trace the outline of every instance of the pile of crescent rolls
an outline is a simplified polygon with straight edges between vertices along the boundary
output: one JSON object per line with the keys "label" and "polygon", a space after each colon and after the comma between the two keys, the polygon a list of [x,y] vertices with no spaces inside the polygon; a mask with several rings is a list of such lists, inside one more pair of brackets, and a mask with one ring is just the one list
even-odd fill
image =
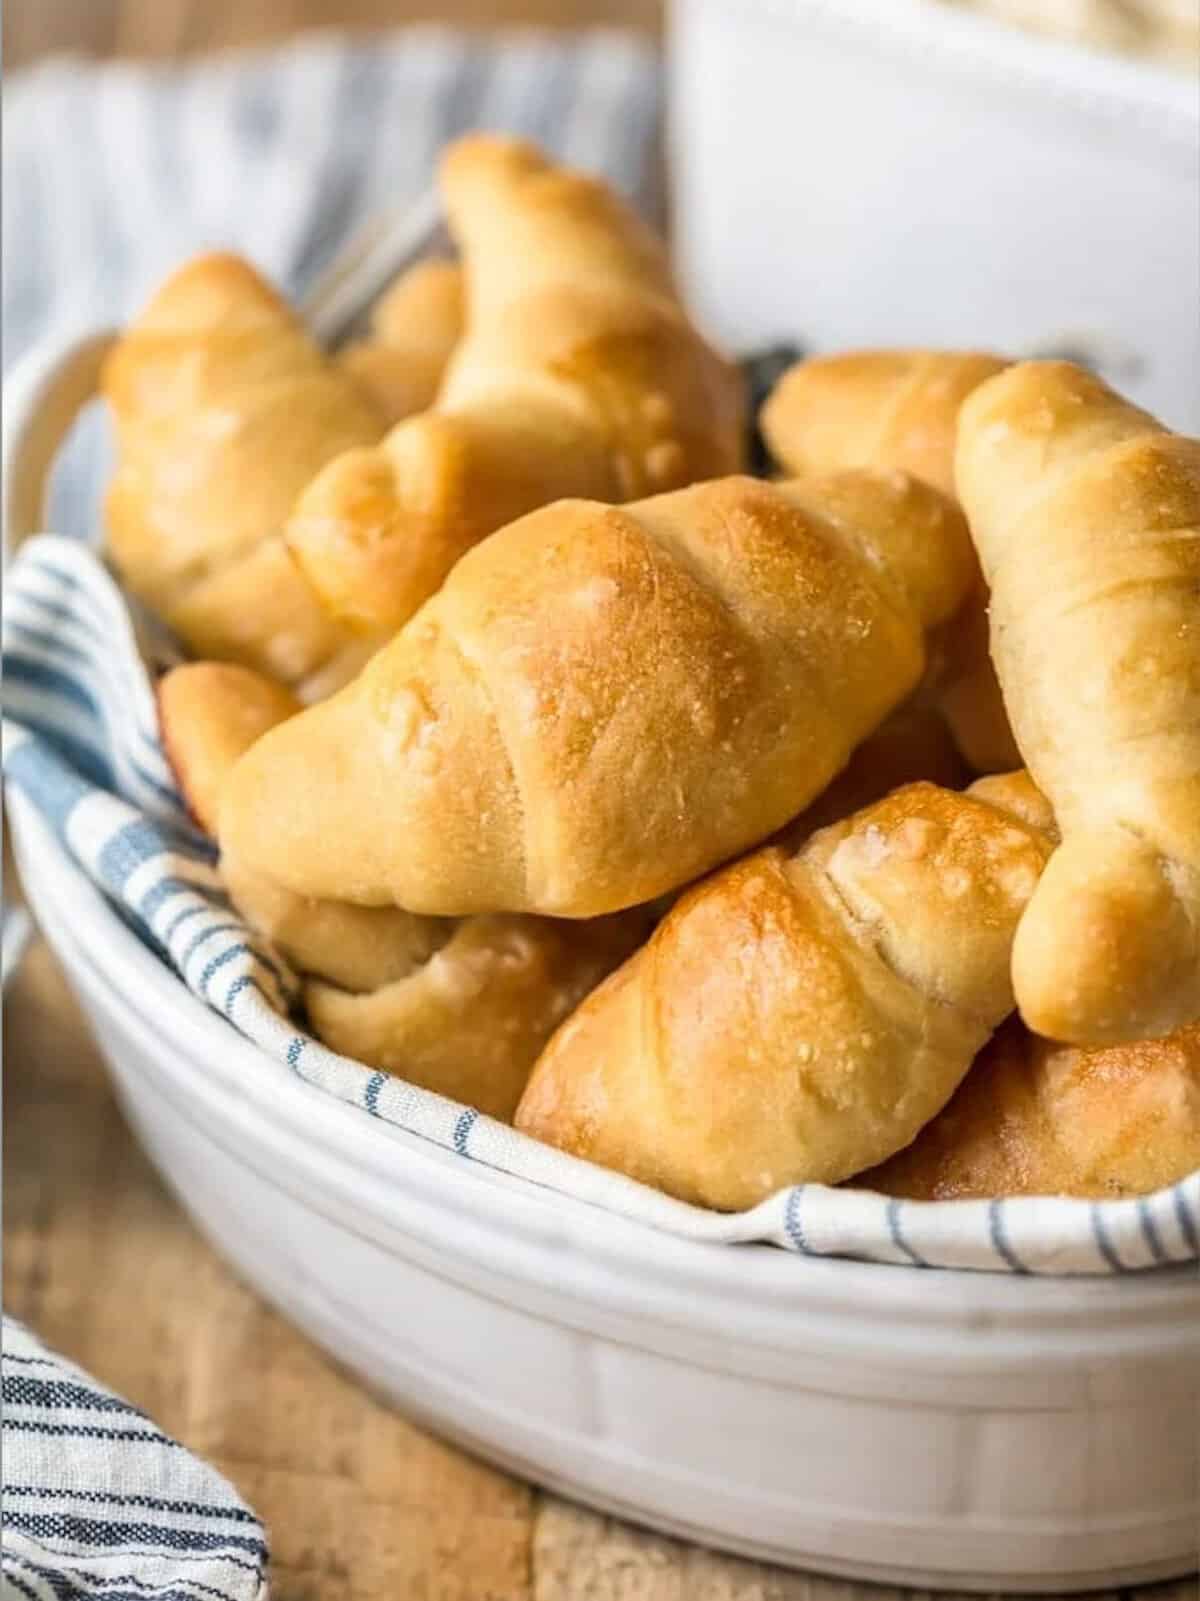
{"label": "pile of crescent rolls", "polygon": [[906,1197],[1143,1194],[1200,1167],[1200,443],[1172,433],[1079,366],[968,353],[864,352],[805,361],[784,374],[757,420],[780,471],[769,480],[743,474],[748,428],[741,372],[706,345],[682,309],[660,243],[608,188],[511,139],[475,135],[448,149],[440,178],[457,260],[423,263],[395,283],[359,343],[328,355],[274,290],[235,256],[204,256],[174,274],[125,332],[104,373],[119,449],[108,505],[109,557],[129,590],[166,620],[191,658],[158,684],[164,743],[196,821],[215,838],[232,902],[300,976],[307,1023],[333,1049],[504,1118],[530,1135],[695,1203],[734,1210],[795,1182],[856,1183]]}

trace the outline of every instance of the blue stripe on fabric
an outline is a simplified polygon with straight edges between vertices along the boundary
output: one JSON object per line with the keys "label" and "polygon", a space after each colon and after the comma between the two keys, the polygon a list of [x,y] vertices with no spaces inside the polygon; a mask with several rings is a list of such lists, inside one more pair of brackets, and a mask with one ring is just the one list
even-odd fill
{"label": "blue stripe on fabric", "polygon": [[100,1549],[117,1549],[134,1542],[145,1542],[172,1551],[218,1553],[228,1548],[252,1553],[262,1551],[262,1542],[245,1535],[170,1528],[149,1523],[116,1523],[66,1512],[42,1513],[26,1512],[18,1508],[6,1510],[6,1525],[40,1539],[68,1539]]}
{"label": "blue stripe on fabric", "polygon": [[998,1199],[990,1202],[988,1209],[988,1224],[991,1243],[998,1256],[1015,1272],[1021,1274],[1029,1274],[1029,1269],[1014,1252],[1008,1237],[1004,1217],[1003,1202]]}
{"label": "blue stripe on fabric", "polygon": [[248,945],[243,941],[239,941],[208,961],[195,986],[202,992],[207,994],[208,985],[214,975],[223,967],[240,956],[248,956],[252,954]]}
{"label": "blue stripe on fabric", "polygon": [[304,1036],[294,1036],[286,1048],[286,1064],[292,1071],[297,1071],[300,1058],[309,1041]]}
{"label": "blue stripe on fabric", "polygon": [[33,1589],[20,1577],[10,1571],[6,1571],[8,1558],[6,1553],[0,1571],[3,1571],[5,1582],[9,1584],[23,1596],[30,1598],[30,1601],[41,1601],[41,1599]]}
{"label": "blue stripe on fabric", "polygon": [[456,1122],[453,1133],[453,1142],[455,1150],[460,1156],[469,1157],[468,1143],[471,1132],[477,1122],[479,1115],[478,1111],[472,1108],[467,1108],[459,1117]]}
{"label": "blue stripe on fabric", "polygon": [[84,650],[59,636],[9,617],[5,619],[4,628],[6,639],[16,636],[26,644],[44,653],[61,653],[85,669],[93,669],[94,658]]}
{"label": "blue stripe on fabric", "polygon": [[[105,1601],[146,1601],[152,1596],[154,1601],[196,1601],[195,1597],[172,1582],[168,1587],[129,1589],[114,1589],[109,1587],[109,1582],[90,1573],[86,1574],[87,1590],[82,1588],[83,1575],[79,1575],[79,1582],[61,1569],[55,1570],[44,1564],[34,1563],[16,1554],[5,1554],[3,1569],[6,1582],[20,1589],[21,1594],[43,1601],[48,1591],[55,1601],[89,1601],[102,1595]],[[8,1561],[23,1561],[26,1573],[41,1587],[35,1592],[8,1569]],[[215,1592],[224,1601],[233,1601],[228,1591],[219,1590]],[[119,1579],[113,1582],[125,1584],[127,1580]],[[64,1557],[60,1561],[71,1562],[72,1558]]]}
{"label": "blue stripe on fabric", "polygon": [[146,1510],[219,1518],[257,1525],[255,1516],[242,1506],[205,1503],[141,1494],[132,1494],[96,1489],[49,1487],[34,1485],[16,1485],[5,1482],[4,1497],[33,1497],[41,1499],[72,1499],[99,1505],[131,1506]]}
{"label": "blue stripe on fabric", "polygon": [[224,921],[210,926],[194,936],[181,956],[177,960],[177,964],[181,969],[186,968],[196,950],[209,939],[219,934],[230,934],[243,936],[245,931],[241,923],[233,921]]}
{"label": "blue stripe on fabric", "polygon": [[160,780],[146,769],[136,758],[126,754],[125,758],[138,780],[160,800],[188,818],[186,809],[176,788]]}
{"label": "blue stripe on fabric", "polygon": [[[107,642],[101,630],[92,618],[72,604],[48,600],[25,586],[21,587],[21,604],[34,606],[51,619],[70,623],[88,634],[97,646],[104,646]],[[32,564],[33,571],[43,570],[39,561]],[[56,634],[51,637],[57,640],[61,637]]]}
{"label": "blue stripe on fabric", "polygon": [[51,1410],[63,1408],[118,1412],[145,1419],[145,1413],[115,1397],[73,1381],[62,1379],[41,1379],[26,1375],[5,1375],[0,1380],[0,1397],[6,1406],[28,1406]]}
{"label": "blue stripe on fabric", "polygon": [[1145,1197],[1139,1197],[1137,1203],[1142,1231],[1154,1260],[1160,1264],[1168,1261],[1168,1256],[1165,1250],[1149,1205]]}
{"label": "blue stripe on fabric", "polygon": [[486,86],[488,63],[473,40],[463,40],[454,77],[442,90],[438,98],[436,113],[440,126],[433,130],[436,144],[440,145],[474,126]]}
{"label": "blue stripe on fabric", "polygon": [[1173,1203],[1179,1225],[1188,1246],[1193,1254],[1200,1254],[1200,1234],[1192,1217],[1181,1185],[1173,1189]]}
{"label": "blue stripe on fabric", "polygon": [[[268,1557],[268,1547],[263,1539],[257,1543],[257,1561],[252,1561],[229,1550],[212,1553],[185,1550],[171,1551],[170,1558],[173,1563],[202,1563],[210,1569],[214,1561],[244,1570],[261,1578],[263,1565]],[[122,1548],[120,1555],[137,1556],[142,1555],[161,1558],[166,1554],[158,1547],[145,1547],[132,1544]],[[49,1556],[59,1556],[58,1552],[44,1542],[31,1535],[25,1535],[26,1541],[35,1545]],[[200,1582],[180,1574],[174,1582],[193,1585]],[[36,1566],[24,1558],[17,1558],[26,1562],[26,1566]]]}
{"label": "blue stripe on fabric", "polygon": [[801,1207],[805,1186],[792,1186],[789,1192],[784,1214],[785,1231],[789,1239],[797,1250],[806,1255],[818,1255],[809,1242],[801,1220]]}
{"label": "blue stripe on fabric", "polygon": [[908,1242],[903,1235],[900,1212],[901,1202],[894,1197],[888,1200],[885,1211],[887,1225],[890,1237],[894,1245],[917,1267],[926,1268],[930,1265]]}
{"label": "blue stripe on fabric", "polygon": [[[99,702],[77,679],[37,658],[27,656],[10,648],[5,651],[4,662],[5,679],[30,688],[34,688],[75,706],[97,720],[102,720],[102,712]],[[20,692],[13,697],[19,712]]]}
{"label": "blue stripe on fabric", "polygon": [[152,886],[138,903],[138,913],[146,922],[150,923],[164,903],[182,893],[198,897],[200,904],[191,904],[179,912],[171,921],[160,937],[164,944],[168,944],[180,926],[190,918],[224,909],[225,898],[222,892],[178,877],[168,875]]}
{"label": "blue stripe on fabric", "polygon": [[211,852],[199,849],[195,843],[181,839],[162,827],[142,819],[135,819],[121,826],[102,848],[97,861],[97,869],[108,883],[119,889],[138,868],[157,857],[174,854],[199,863],[211,864]]}
{"label": "blue stripe on fabric", "polygon": [[182,1449],[177,1442],[153,1430],[133,1430],[125,1431],[90,1425],[77,1425],[42,1423],[4,1417],[2,1430],[45,1435],[58,1438],[78,1438],[103,1439],[131,1443],[151,1442],[177,1449]]}
{"label": "blue stripe on fabric", "polygon": [[35,737],[12,750],[5,763],[5,777],[17,783],[33,802],[60,839],[65,838],[66,825],[77,805],[92,793],[93,785],[52,756]]}
{"label": "blue stripe on fabric", "polygon": [[386,78],[387,64],[378,52],[362,47],[349,48],[338,64],[338,80],[334,87],[331,116],[338,135],[322,151],[322,170],[313,176],[315,193],[305,229],[295,248],[290,271],[290,282],[306,286],[353,230],[353,219],[363,211],[361,191],[368,152],[375,137]]}
{"label": "blue stripe on fabric", "polygon": [[98,788],[115,794],[117,788],[115,771],[106,752],[58,726],[45,723],[39,718],[24,711],[19,719],[20,725],[37,737],[49,754],[58,759],[59,769],[68,769],[87,780],[89,791]]}
{"label": "blue stripe on fabric", "polygon": [[1108,1264],[1116,1272],[1123,1273],[1128,1270],[1115,1251],[1100,1204],[1092,1204],[1089,1208],[1091,1226],[1098,1250]]}
{"label": "blue stripe on fabric", "polygon": [[377,1071],[371,1074],[364,1088],[363,1100],[366,1110],[373,1116],[379,1116],[378,1103],[380,1091],[387,1082],[388,1074]]}
{"label": "blue stripe on fabric", "polygon": [[[227,993],[221,1009],[229,1017],[234,1002],[240,994],[247,990],[256,991],[265,1004],[273,1010],[272,1002],[254,976],[248,974],[237,977]],[[256,958],[266,965],[264,957]]]}
{"label": "blue stripe on fabric", "polygon": [[[221,1601],[236,1601],[234,1593],[182,1574],[164,1584],[146,1580],[136,1575],[101,1575],[75,1568],[75,1576],[53,1570],[16,1552],[4,1554],[21,1564],[41,1582],[47,1583],[54,1592],[55,1601],[87,1601],[94,1596],[103,1596],[105,1601],[193,1601],[197,1594],[216,1596]],[[215,1560],[237,1566],[261,1576],[262,1564],[251,1565],[231,1556],[218,1556]],[[79,1560],[69,1553],[57,1553],[40,1542],[35,1542],[49,1556],[74,1565]],[[131,1548],[121,1554],[161,1557],[165,1554],[156,1550],[144,1551]],[[130,1585],[132,1589],[114,1590],[115,1585]],[[210,1565],[214,1558],[205,1556],[199,1559]],[[171,1553],[171,1560],[180,1560],[180,1553]]]}

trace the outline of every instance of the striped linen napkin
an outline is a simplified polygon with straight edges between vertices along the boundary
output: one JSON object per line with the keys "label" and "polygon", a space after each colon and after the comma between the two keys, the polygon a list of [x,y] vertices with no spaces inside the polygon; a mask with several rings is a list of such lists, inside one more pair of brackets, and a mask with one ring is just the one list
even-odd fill
{"label": "striped linen napkin", "polygon": [[901,1202],[868,1192],[812,1185],[788,1188],[746,1213],[725,1215],[690,1206],[529,1139],[484,1115],[335,1054],[307,1034],[291,1013],[296,978],[239,920],[221,890],[210,845],[190,826],[159,741],[152,687],[124,597],[96,555],[77,540],[45,535],[23,547],[10,573],[5,612],[5,767],[10,803],[19,822],[46,826],[146,945],[174,968],[193,995],[222,1014],[262,1051],[264,1071],[289,1072],[371,1116],[396,1124],[470,1161],[506,1172],[697,1241],[765,1241],[808,1255],[844,1255],[889,1263],[1059,1274],[1125,1272],[1200,1257],[1200,1173],[1149,1198],[1104,1202],[1025,1197],[991,1202]]}
{"label": "striped linen napkin", "polygon": [[4,1319],[2,1377],[4,1484],[1,1590],[5,1596],[33,1601],[80,1601],[93,1597],[122,1601],[265,1601],[268,1556],[265,1532],[254,1515],[223,1477],[162,1434],[146,1416],[37,1341],[20,1323]]}

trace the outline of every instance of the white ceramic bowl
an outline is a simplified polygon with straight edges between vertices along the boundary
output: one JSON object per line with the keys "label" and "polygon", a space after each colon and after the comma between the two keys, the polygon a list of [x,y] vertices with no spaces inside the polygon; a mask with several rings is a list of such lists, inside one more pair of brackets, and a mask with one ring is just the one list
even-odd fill
{"label": "white ceramic bowl", "polygon": [[87,1012],[125,1108],[155,1164],[208,1237],[265,1296],[371,1385],[441,1432],[523,1476],[636,1521],[764,1559],[890,1583],[1014,1590],[1084,1588],[1181,1574],[1195,1565],[1200,1428],[1200,1281],[1193,1270],[1073,1280],[930,1271],[802,1258],[770,1247],[694,1245],[467,1163],[323,1095],[256,1050],[186,990],[130,933],[19,795],[12,806],[14,843],[29,900]]}
{"label": "white ceramic bowl", "polygon": [[[812,1260],[766,1246],[696,1245],[456,1157],[315,1090],[251,1045],[197,999],[132,934],[18,792],[9,801],[15,848],[29,902],[88,1014],[122,1100],[149,1154],[201,1228],[251,1283],[365,1381],[438,1430],[515,1472],[582,1500],[670,1532],[776,1562],[894,1583],[986,1589],[1076,1589],[1176,1576],[1196,1566],[1200,1446],[1200,1277],[1193,1268],[1108,1278],[1058,1280]],[[48,469],[77,409],[92,394],[107,335],[34,356],[5,390],[5,530],[14,541],[39,524]]]}

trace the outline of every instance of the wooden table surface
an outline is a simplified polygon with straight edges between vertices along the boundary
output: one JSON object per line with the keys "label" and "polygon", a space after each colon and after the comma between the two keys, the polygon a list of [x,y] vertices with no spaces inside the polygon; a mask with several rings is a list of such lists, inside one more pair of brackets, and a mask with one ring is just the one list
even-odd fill
{"label": "wooden table surface", "polygon": [[[4,1157],[4,1305],[53,1345],[138,1404],[227,1475],[270,1524],[275,1601],[857,1601],[885,1601],[890,1592],[769,1569],[636,1531],[533,1490],[439,1442],[373,1400],[250,1292],[205,1244],[142,1156],[122,1118],[76,1005],[49,950],[39,941],[28,954],[5,1005]],[[4,10],[5,59],[11,69],[53,51],[164,56],[279,39],[306,25],[386,26],[408,21],[467,23],[623,23],[658,32],[660,0],[7,0]],[[1156,1601],[1195,1601],[1194,1580],[1145,1592]]]}
{"label": "wooden table surface", "polygon": [[[885,1601],[908,1593],[825,1580],[725,1557],[629,1528],[541,1493],[431,1437],[368,1395],[241,1283],[200,1237],[138,1149],[123,1119],[78,1008],[49,949],[40,940],[31,948],[5,999],[3,1305],[59,1350],[139,1405],[176,1437],[219,1467],[268,1522],[273,1552],[273,1601]],[[1143,1591],[1144,1601],[1196,1601],[1196,1583],[1192,1580]]]}
{"label": "wooden table surface", "polygon": [[377,30],[416,21],[472,26],[536,25],[545,26],[622,25],[655,34],[659,33],[664,0],[4,0],[4,59],[10,70],[56,50],[100,56],[174,57],[209,50],[266,43],[291,36],[305,27],[335,26]]}

